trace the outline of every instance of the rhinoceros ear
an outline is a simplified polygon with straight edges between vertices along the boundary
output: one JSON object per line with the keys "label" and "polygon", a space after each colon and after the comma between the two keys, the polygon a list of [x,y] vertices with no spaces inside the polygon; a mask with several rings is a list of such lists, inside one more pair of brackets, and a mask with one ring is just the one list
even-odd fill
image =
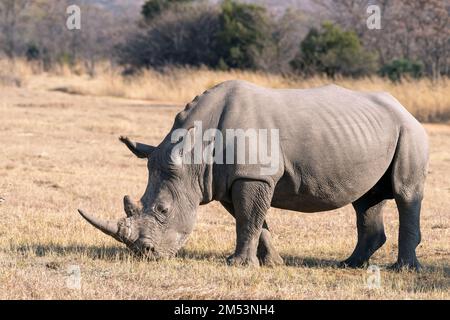
{"label": "rhinoceros ear", "polygon": [[127,146],[130,151],[138,157],[141,158],[148,158],[149,155],[154,151],[155,147],[148,145],[140,143],[136,143],[128,139],[128,137],[123,136],[119,136],[119,140]]}

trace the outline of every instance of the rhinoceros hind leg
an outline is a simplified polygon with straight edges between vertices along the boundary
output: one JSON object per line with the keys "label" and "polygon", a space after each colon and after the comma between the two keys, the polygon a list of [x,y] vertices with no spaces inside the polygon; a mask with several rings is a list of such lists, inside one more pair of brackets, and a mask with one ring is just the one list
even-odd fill
{"label": "rhinoceros hind leg", "polygon": [[361,198],[354,202],[353,206],[356,212],[357,220],[357,230],[358,238],[356,247],[350,257],[344,261],[340,263],[341,267],[359,268],[367,265],[371,256],[385,243],[386,239],[384,229],[382,209],[386,201],[369,192]]}
{"label": "rhinoceros hind leg", "polygon": [[[262,231],[260,236],[258,245],[257,250],[257,257],[261,265],[270,267],[274,266],[283,265],[284,261],[283,260],[273,245],[270,231],[266,221],[264,221]],[[224,207],[233,217],[235,216],[233,204],[231,203],[221,201],[221,203]]]}
{"label": "rhinoceros hind leg", "polygon": [[420,218],[421,200],[409,201],[405,201],[396,197],[397,208],[398,207],[400,221],[399,226],[398,253],[398,258],[396,263],[389,268],[392,270],[399,271],[403,269],[407,269],[417,271],[421,271],[422,268],[416,256],[416,248],[421,241],[420,224]]}
{"label": "rhinoceros hind leg", "polygon": [[416,248],[421,241],[420,222],[421,203],[423,198],[424,190],[424,185],[427,173],[428,163],[428,145],[425,133],[421,127],[420,130],[406,126],[400,134],[398,150],[393,162],[392,181],[393,191],[399,214],[398,261],[390,268],[395,270],[408,269],[419,271],[421,270],[421,266],[416,256]]}

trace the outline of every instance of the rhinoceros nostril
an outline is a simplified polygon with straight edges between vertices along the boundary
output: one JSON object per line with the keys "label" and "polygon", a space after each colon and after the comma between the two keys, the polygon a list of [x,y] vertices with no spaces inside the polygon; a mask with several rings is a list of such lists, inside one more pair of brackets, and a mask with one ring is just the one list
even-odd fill
{"label": "rhinoceros nostril", "polygon": [[152,246],[147,246],[143,247],[143,252],[146,254],[151,254],[155,253],[155,248]]}
{"label": "rhinoceros nostril", "polygon": [[161,204],[157,204],[155,207],[155,210],[157,213],[166,214],[168,213],[168,208]]}

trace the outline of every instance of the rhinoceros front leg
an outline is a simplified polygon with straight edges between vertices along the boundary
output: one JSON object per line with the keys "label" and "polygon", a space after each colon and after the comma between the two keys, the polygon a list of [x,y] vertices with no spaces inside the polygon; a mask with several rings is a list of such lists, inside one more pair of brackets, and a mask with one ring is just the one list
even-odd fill
{"label": "rhinoceros front leg", "polygon": [[257,250],[262,231],[266,213],[270,206],[273,190],[267,183],[259,181],[243,180],[237,180],[232,187],[232,198],[234,210],[234,214],[236,221],[236,231],[237,235],[236,248],[234,254],[227,258],[228,265],[248,265],[259,266],[259,262],[257,256]]}
{"label": "rhinoceros front leg", "polygon": [[[257,249],[257,257],[261,265],[272,267],[273,266],[281,265],[284,263],[283,260],[275,248],[272,243],[272,239],[270,231],[266,221],[264,220],[261,233]],[[235,217],[234,207],[232,203],[225,202],[221,202],[225,209],[234,217]]]}

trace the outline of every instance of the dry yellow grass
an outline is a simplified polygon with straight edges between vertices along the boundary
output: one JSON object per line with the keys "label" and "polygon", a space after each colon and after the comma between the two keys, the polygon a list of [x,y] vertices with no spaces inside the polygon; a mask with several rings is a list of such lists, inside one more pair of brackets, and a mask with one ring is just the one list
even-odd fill
{"label": "dry yellow grass", "polygon": [[438,122],[450,120],[450,82],[448,78],[443,78],[434,83],[426,78],[418,80],[410,79],[397,84],[382,78],[376,77],[357,79],[340,78],[333,80],[323,77],[317,77],[305,79],[248,71],[215,71],[202,68],[198,69],[190,68],[167,68],[163,73],[152,70],[146,70],[137,75],[126,77],[121,75],[121,69],[105,63],[99,63],[96,77],[89,77],[82,66],[77,66],[70,70],[66,65],[56,68],[50,72],[43,73],[41,67],[18,60],[13,69],[8,61],[2,60],[0,64],[0,70],[5,69],[3,78],[0,71],[0,85],[2,77],[7,83],[15,82],[10,79],[15,79],[21,84],[31,88],[44,88],[76,94],[98,96],[110,96],[141,100],[153,100],[177,103],[185,103],[189,101],[196,95],[221,82],[232,79],[240,79],[250,81],[263,86],[275,88],[309,88],[328,84],[332,82],[350,89],[370,91],[387,91],[393,95],[415,116],[420,120],[426,122]]}
{"label": "dry yellow grass", "polygon": [[[394,204],[390,202],[385,214],[388,241],[371,261],[381,267],[381,288],[367,289],[367,270],[336,269],[336,262],[345,258],[351,253],[356,241],[355,215],[350,207],[325,213],[307,214],[271,209],[267,219],[273,230],[275,244],[287,263],[283,267],[254,269],[227,267],[224,258],[233,251],[235,236],[233,219],[216,202],[200,208],[197,225],[186,246],[177,258],[168,261],[148,262],[133,258],[123,246],[93,228],[80,218],[76,211],[79,206],[104,217],[115,218],[123,216],[122,198],[125,193],[139,198],[146,185],[147,172],[145,161],[134,158],[116,139],[122,133],[150,143],[157,143],[168,132],[174,116],[182,107],[121,98],[73,95],[48,90],[67,83],[70,77],[74,77],[73,84],[83,86],[98,81],[73,76],[35,75],[29,72],[23,88],[0,87],[0,187],[0,240],[0,299],[98,299],[155,299],[202,298],[351,299],[450,299],[450,188],[450,125],[426,125],[431,140],[431,162],[423,209],[422,227],[423,241],[418,250],[418,256],[425,268],[422,274],[389,272],[384,268],[396,258],[398,219]],[[186,79],[179,78],[170,85],[163,81],[158,84],[166,95],[173,91],[177,98],[154,92],[155,96],[137,96],[133,98],[153,98],[161,100],[188,100],[214,82],[220,81],[224,75],[206,76],[210,71],[198,71]],[[67,288],[69,265],[79,265],[81,272],[81,290]],[[263,84],[277,87],[277,82],[270,76]],[[255,83],[265,78],[250,74]],[[177,83],[186,85],[186,91],[177,87]]]}

